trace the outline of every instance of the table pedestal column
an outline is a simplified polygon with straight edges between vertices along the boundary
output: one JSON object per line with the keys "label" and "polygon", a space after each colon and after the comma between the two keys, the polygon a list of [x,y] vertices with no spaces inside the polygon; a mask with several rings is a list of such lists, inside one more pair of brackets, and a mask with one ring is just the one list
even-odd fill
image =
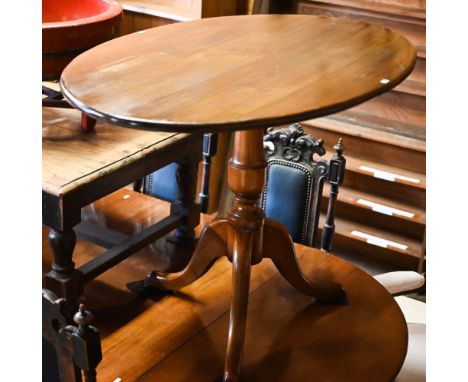
{"label": "table pedestal column", "polygon": [[274,221],[265,218],[264,211],[256,205],[264,186],[266,166],[263,150],[263,131],[259,130],[237,131],[235,135],[233,152],[228,171],[228,183],[235,196],[233,207],[229,210],[227,218],[218,218],[204,228],[201,234],[199,242],[190,262],[185,269],[178,273],[168,274],[153,272],[148,275],[145,281],[146,285],[162,289],[179,289],[191,283],[206,273],[217,258],[225,255],[233,263],[232,296],[227,350],[224,377],[225,382],[237,381],[239,377],[245,333],[250,275],[251,266],[257,264],[264,258],[270,258],[285,279],[301,292],[324,302],[344,303],[346,294],[339,284],[315,282],[306,278],[301,271],[295,255],[294,245],[286,228]]}

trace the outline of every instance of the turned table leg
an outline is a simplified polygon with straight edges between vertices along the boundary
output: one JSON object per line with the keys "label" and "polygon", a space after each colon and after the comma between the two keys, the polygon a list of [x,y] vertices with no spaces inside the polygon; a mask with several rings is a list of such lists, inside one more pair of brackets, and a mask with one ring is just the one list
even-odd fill
{"label": "turned table leg", "polygon": [[178,186],[178,193],[177,198],[171,205],[171,214],[183,210],[187,216],[185,224],[184,224],[176,230],[176,241],[181,242],[192,242],[195,236],[194,229],[199,223],[200,217],[200,207],[196,204],[195,200],[197,180],[198,170],[198,158],[194,158],[193,156],[188,156],[176,162],[177,164],[176,178]]}
{"label": "turned table leg", "polygon": [[74,229],[70,228],[63,231],[51,229],[48,237],[53,255],[52,270],[46,274],[45,280],[46,288],[52,291],[58,296],[66,299],[67,303],[69,303],[71,308],[77,306],[78,299],[83,291],[83,282],[81,272],[77,271],[72,260],[73,251],[76,243],[76,235]]}
{"label": "turned table leg", "polygon": [[253,245],[253,233],[249,231],[239,231],[235,233],[232,264],[232,292],[230,313],[228,339],[225,363],[224,381],[229,382],[234,382],[238,380],[240,372],[245,335],[247,314],[248,301]]}

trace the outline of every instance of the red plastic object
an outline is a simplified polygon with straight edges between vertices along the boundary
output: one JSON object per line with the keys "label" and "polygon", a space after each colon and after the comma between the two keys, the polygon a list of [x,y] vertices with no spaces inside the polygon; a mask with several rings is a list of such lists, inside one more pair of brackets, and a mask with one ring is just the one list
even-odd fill
{"label": "red plastic object", "polygon": [[86,50],[108,40],[113,37],[115,28],[122,15],[122,8],[120,4],[111,0],[42,0],[42,43],[43,63],[42,75],[44,80],[58,79],[65,66],[75,57]]}
{"label": "red plastic object", "polygon": [[81,127],[83,132],[89,132],[93,131],[97,121],[93,118],[86,115],[87,114],[82,113],[81,118]]}

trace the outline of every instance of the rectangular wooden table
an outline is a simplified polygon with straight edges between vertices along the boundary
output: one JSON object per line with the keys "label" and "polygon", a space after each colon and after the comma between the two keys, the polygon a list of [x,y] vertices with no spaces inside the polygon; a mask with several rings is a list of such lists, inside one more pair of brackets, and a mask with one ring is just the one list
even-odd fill
{"label": "rectangular wooden table", "polygon": [[[80,112],[72,109],[43,108],[43,153],[42,164],[43,172],[42,195],[43,200],[42,209],[43,225],[50,228],[49,239],[55,257],[52,267],[46,278],[46,287],[59,296],[66,298],[69,303],[75,302],[81,294],[85,283],[129,256],[143,246],[177,227],[185,226],[188,231],[199,223],[199,208],[194,202],[197,170],[202,151],[202,134],[183,134],[125,129],[106,123],[98,122],[93,132],[83,132],[80,127]],[[75,230],[81,221],[83,207],[147,175],[172,162],[177,162],[179,166],[179,180],[183,185],[179,197],[166,217],[144,233],[110,249],[101,257],[92,261],[79,269],[75,269],[72,257],[76,239]],[[118,242],[122,237],[117,236],[114,240]]]}

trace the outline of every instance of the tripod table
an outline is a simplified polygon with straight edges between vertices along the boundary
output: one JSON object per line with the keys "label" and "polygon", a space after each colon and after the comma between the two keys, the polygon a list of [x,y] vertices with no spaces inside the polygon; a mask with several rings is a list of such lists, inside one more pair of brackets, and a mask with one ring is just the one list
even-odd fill
{"label": "tripod table", "polygon": [[319,268],[315,279],[306,278],[299,267],[288,231],[277,222],[267,219],[257,203],[264,184],[266,166],[262,142],[264,128],[327,115],[356,105],[393,88],[411,72],[416,60],[416,49],[402,36],[388,29],[364,23],[323,16],[283,15],[257,15],[212,18],[170,25],[139,32],[107,42],[84,53],[72,61],[62,74],[61,85],[64,96],[76,107],[88,115],[125,127],[195,133],[235,131],[233,153],[228,168],[228,183],[235,196],[234,203],[227,216],[215,219],[204,228],[191,260],[185,269],[175,274],[152,272],[146,279],[146,285],[168,289],[179,289],[191,283],[204,274],[218,257],[227,256],[233,265],[231,308],[224,381],[238,381],[244,341],[250,273],[251,266],[266,258],[270,258],[284,278],[302,293],[317,299],[317,303],[346,304],[346,294],[340,284],[319,277]]}

